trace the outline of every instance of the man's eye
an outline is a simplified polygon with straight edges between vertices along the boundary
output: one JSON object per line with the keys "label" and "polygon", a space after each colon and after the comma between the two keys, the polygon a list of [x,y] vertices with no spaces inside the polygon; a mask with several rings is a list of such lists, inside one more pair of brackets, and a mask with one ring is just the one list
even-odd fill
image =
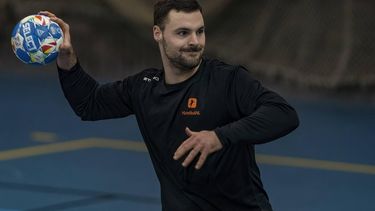
{"label": "man's eye", "polygon": [[177,33],[178,35],[183,36],[187,35],[187,32],[185,31],[181,31]]}

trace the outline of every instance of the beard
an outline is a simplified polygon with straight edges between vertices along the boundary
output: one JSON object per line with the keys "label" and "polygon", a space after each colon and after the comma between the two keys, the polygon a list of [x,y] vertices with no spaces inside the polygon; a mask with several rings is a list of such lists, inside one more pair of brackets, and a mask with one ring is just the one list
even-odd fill
{"label": "beard", "polygon": [[165,54],[169,61],[176,67],[182,71],[189,71],[197,67],[200,63],[202,59],[204,48],[203,46],[199,45],[191,45],[187,47],[183,48],[182,48],[177,52],[171,51],[167,43],[163,39],[163,46]]}

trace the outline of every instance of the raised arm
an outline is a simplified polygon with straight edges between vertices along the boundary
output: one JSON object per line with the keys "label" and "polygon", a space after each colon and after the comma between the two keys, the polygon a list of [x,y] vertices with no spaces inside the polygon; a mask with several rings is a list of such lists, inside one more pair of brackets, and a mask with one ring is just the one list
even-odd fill
{"label": "raised arm", "polygon": [[101,85],[86,73],[85,73],[78,61],[71,42],[70,29],[68,24],[49,11],[43,11],[38,14],[49,16],[53,21],[59,24],[63,32],[64,38],[63,42],[60,46],[57,61],[58,70],[60,82],[65,96],[76,114],[81,117],[82,120],[96,120],[123,117],[132,114],[131,95],[132,86],[130,85],[131,77],[126,78],[125,80]]}
{"label": "raised arm", "polygon": [[70,30],[70,26],[65,22],[54,14],[48,11],[40,11],[39,14],[47,16],[53,21],[57,23],[59,25],[63,32],[63,42],[60,46],[59,50],[59,54],[57,58],[57,65],[62,69],[67,71],[71,70],[73,66],[77,63],[77,57],[74,51],[71,41]]}

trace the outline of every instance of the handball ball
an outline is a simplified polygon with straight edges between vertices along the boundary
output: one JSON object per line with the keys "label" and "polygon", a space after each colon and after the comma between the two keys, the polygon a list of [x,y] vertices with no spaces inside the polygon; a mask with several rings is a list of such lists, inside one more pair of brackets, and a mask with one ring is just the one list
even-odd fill
{"label": "handball ball", "polygon": [[12,32],[11,39],[12,48],[16,56],[23,62],[27,64],[42,65],[48,64],[56,59],[58,54],[59,47],[63,40],[62,30],[57,23],[51,21],[49,17],[41,15],[30,15],[21,20],[15,27]]}

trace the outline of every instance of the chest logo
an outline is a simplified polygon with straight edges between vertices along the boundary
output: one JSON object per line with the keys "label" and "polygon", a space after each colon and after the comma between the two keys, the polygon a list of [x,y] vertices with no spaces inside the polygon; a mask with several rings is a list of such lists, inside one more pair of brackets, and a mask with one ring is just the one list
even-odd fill
{"label": "chest logo", "polygon": [[187,102],[187,106],[188,110],[186,111],[182,111],[182,115],[185,116],[199,116],[201,115],[199,110],[195,110],[198,108],[198,99],[196,98],[189,98]]}
{"label": "chest logo", "polygon": [[189,98],[188,101],[188,107],[189,109],[193,109],[197,108],[198,104],[198,102],[197,98]]}

